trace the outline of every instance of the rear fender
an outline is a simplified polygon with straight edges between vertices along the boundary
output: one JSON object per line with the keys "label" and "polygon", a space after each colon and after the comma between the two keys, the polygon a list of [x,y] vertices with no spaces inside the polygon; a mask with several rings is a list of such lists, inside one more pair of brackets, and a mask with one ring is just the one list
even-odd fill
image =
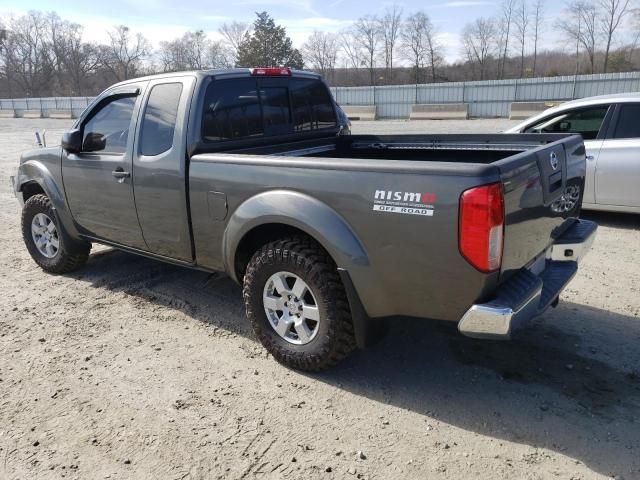
{"label": "rear fender", "polygon": [[331,256],[338,267],[347,270],[366,268],[369,264],[368,256],[362,244],[345,220],[334,210],[319,200],[301,193],[287,190],[271,190],[251,197],[238,207],[228,221],[223,237],[223,257],[226,271],[239,283],[240,280],[235,269],[235,259],[239,244],[245,235],[256,227],[266,224],[281,224],[294,227],[304,232],[321,244]]}

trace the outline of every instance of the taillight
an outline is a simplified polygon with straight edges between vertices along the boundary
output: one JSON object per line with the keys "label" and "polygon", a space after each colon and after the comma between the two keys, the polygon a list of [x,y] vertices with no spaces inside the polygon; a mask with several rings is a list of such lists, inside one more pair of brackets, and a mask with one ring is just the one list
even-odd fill
{"label": "taillight", "polygon": [[290,68],[261,67],[251,69],[251,75],[256,76],[291,76],[292,73]]}
{"label": "taillight", "polygon": [[488,185],[472,188],[463,192],[460,201],[459,238],[459,249],[465,259],[471,263],[474,267],[483,272],[491,272],[500,268],[502,258],[504,226],[504,201],[501,183],[495,183]]}

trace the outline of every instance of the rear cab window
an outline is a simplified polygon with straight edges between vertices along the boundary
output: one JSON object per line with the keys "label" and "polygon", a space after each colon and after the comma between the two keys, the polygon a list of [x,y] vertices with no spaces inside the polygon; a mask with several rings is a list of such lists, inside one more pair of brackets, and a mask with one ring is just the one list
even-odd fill
{"label": "rear cab window", "polygon": [[207,88],[204,103],[201,131],[203,142],[210,143],[256,137],[262,137],[337,128],[337,120],[333,100],[326,86],[318,79],[296,78],[263,78],[248,77],[242,78],[214,80]]}

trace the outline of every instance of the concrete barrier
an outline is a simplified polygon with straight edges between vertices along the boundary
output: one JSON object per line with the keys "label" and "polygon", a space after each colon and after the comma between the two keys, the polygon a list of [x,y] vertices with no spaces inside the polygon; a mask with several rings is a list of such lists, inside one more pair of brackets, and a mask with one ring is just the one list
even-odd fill
{"label": "concrete barrier", "polygon": [[17,112],[19,117],[24,118],[42,118],[42,114],[41,110],[22,110]]}
{"label": "concrete barrier", "polygon": [[377,107],[374,105],[340,105],[340,106],[350,120],[377,120]]}
{"label": "concrete barrier", "polygon": [[0,118],[15,118],[15,110],[11,109],[8,110],[6,109],[2,110],[0,110]]}
{"label": "concrete barrier", "polygon": [[48,113],[48,118],[59,119],[70,119],[74,118],[73,112],[70,110],[62,110],[59,109],[55,110],[49,110]]}
{"label": "concrete barrier", "polygon": [[468,119],[468,104],[462,103],[453,103],[451,104],[420,104],[412,105],[409,120],[425,120],[464,119]]}
{"label": "concrete barrier", "polygon": [[559,105],[562,102],[511,102],[510,109],[509,119],[514,120],[523,120],[535,115],[549,108]]}

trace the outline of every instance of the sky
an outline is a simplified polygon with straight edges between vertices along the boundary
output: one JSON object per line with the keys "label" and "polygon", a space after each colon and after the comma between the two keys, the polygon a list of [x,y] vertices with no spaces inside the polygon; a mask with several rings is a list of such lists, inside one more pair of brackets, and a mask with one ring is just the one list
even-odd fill
{"label": "sky", "polygon": [[[219,38],[217,31],[221,23],[235,21],[253,22],[256,11],[267,10],[278,24],[284,25],[296,48],[300,46],[314,29],[334,32],[342,29],[359,17],[368,14],[381,14],[394,3],[402,8],[405,14],[422,9],[428,13],[439,32],[440,42],[445,46],[445,56],[450,62],[461,58],[460,32],[465,24],[481,16],[495,16],[499,10],[499,2],[486,0],[406,0],[402,1],[384,0],[229,0],[110,0],[98,2],[83,0],[3,0],[0,4],[0,15],[5,16],[11,13],[19,15],[29,10],[55,11],[63,18],[83,25],[85,39],[99,42],[107,40],[106,31],[114,25],[125,24],[134,31],[143,33],[156,48],[160,41],[172,39],[182,35],[185,31],[202,29],[212,38]],[[562,3],[556,0],[547,0],[545,7],[546,15],[545,23],[553,25],[554,20],[562,10]],[[542,41],[543,48],[554,48],[559,40],[552,35],[546,35]]]}

